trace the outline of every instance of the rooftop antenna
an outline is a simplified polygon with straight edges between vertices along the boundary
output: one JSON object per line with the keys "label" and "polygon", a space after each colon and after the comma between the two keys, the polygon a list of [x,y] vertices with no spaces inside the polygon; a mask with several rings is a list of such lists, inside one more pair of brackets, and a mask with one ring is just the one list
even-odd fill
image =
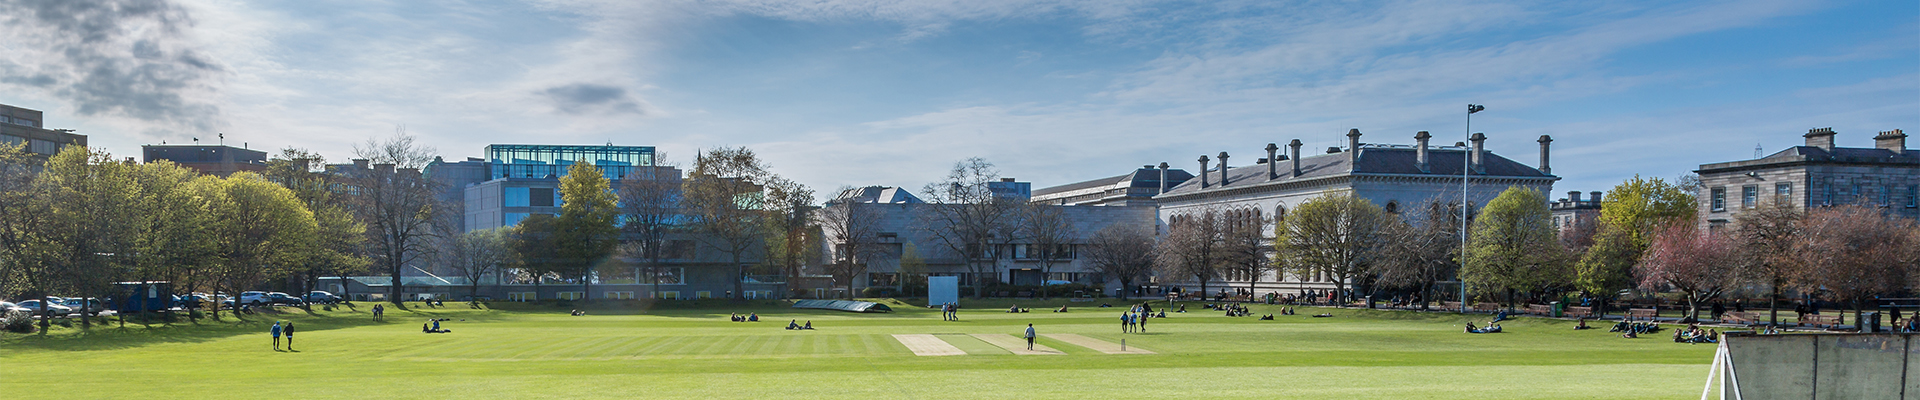
{"label": "rooftop antenna", "polygon": [[221,146],[224,146],[224,133],[218,133],[219,140]]}
{"label": "rooftop antenna", "polygon": [[1756,146],[1754,150],[1754,158],[1758,159],[1762,156],[1763,148],[1761,144],[1757,143],[1756,142]]}
{"label": "rooftop antenna", "polygon": [[196,137],[194,137],[193,140],[194,141],[196,146],[199,141],[200,140]]}

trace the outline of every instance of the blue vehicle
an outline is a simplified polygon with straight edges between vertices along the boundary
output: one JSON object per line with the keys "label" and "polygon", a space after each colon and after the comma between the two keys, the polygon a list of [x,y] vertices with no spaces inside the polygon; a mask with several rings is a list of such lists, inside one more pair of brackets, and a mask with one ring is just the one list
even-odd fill
{"label": "blue vehicle", "polygon": [[154,312],[165,311],[175,306],[176,296],[172,295],[171,284],[165,281],[143,281],[139,282],[115,282],[115,295],[111,297],[109,308],[121,313]]}

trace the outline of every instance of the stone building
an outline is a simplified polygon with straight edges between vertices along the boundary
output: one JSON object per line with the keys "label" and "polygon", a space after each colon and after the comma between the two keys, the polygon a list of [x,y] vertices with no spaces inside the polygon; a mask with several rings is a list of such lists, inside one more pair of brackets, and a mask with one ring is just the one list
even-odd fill
{"label": "stone building", "polygon": [[1891,215],[1920,219],[1920,153],[1906,147],[1906,134],[1900,129],[1882,132],[1873,138],[1875,145],[1871,148],[1837,147],[1833,128],[1816,128],[1803,135],[1805,143],[1756,159],[1704,164],[1697,170],[1702,186],[1697,199],[1702,228],[1713,230],[1727,229],[1741,212],[1768,202],[1782,202],[1803,210],[1816,207],[1846,204],[1864,204],[1881,207]]}
{"label": "stone building", "polygon": [[[1469,138],[1473,145],[1429,146],[1431,135],[1424,130],[1415,134],[1415,146],[1362,142],[1359,129],[1349,130],[1345,147],[1329,147],[1323,155],[1302,155],[1305,144],[1296,138],[1289,144],[1287,154],[1279,154],[1280,145],[1270,143],[1264,148],[1267,157],[1251,165],[1231,166],[1227,161],[1231,154],[1223,151],[1213,158],[1203,155],[1198,160],[1202,174],[1153,198],[1159,205],[1157,215],[1165,233],[1165,223],[1204,213],[1222,213],[1267,221],[1264,231],[1271,233],[1275,219],[1284,219],[1289,209],[1316,197],[1333,194],[1348,194],[1370,200],[1393,214],[1435,209],[1457,209],[1462,200],[1463,177],[1469,209],[1480,208],[1511,186],[1549,192],[1558,177],[1550,174],[1548,153],[1551,137],[1539,137],[1540,161],[1537,168],[1496,155],[1485,148],[1486,135],[1477,132]],[[1256,277],[1231,277],[1221,282],[1208,282],[1210,288],[1225,283],[1241,289],[1254,284],[1256,293],[1334,288],[1328,277],[1319,273],[1302,281],[1269,273]],[[1174,280],[1161,284],[1197,287],[1199,283]]]}
{"label": "stone building", "polygon": [[1549,204],[1554,226],[1563,238],[1575,233],[1588,226],[1596,226],[1600,215],[1603,192],[1593,191],[1590,199],[1582,200],[1582,192],[1576,191],[1568,191],[1568,197],[1559,199]]}
{"label": "stone building", "polygon": [[1192,174],[1181,169],[1170,169],[1166,163],[1161,163],[1157,169],[1152,165],[1146,165],[1132,172],[1122,175],[1056,186],[1035,190],[1031,201],[1037,203],[1059,205],[1133,206],[1156,206],[1153,197],[1192,178]]}

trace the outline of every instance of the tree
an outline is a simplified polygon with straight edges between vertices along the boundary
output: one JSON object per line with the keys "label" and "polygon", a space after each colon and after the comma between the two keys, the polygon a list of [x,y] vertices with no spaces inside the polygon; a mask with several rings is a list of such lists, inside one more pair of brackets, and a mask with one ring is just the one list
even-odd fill
{"label": "tree", "polygon": [[365,268],[369,261],[360,255],[367,239],[367,226],[355,218],[344,198],[335,192],[336,182],[331,175],[315,168],[325,165],[325,158],[309,150],[289,147],[268,162],[263,176],[289,189],[314,215],[318,228],[314,237],[315,245],[307,247],[312,253],[300,258],[291,268],[301,285],[301,293],[312,290],[321,276],[345,276]]}
{"label": "tree", "polygon": [[881,214],[876,208],[880,205],[843,200],[837,200],[818,210],[819,224],[827,244],[833,247],[831,261],[828,265],[829,273],[845,279],[849,295],[853,293],[853,277],[865,271],[871,259],[885,253],[878,245],[878,233]]}
{"label": "tree", "polygon": [[1435,283],[1454,275],[1458,267],[1458,261],[1460,221],[1459,214],[1434,201],[1429,208],[1408,213],[1403,220],[1390,224],[1388,244],[1385,249],[1385,262],[1378,264],[1376,271],[1383,284],[1416,288],[1421,292],[1421,307],[1426,310]]}
{"label": "tree", "polygon": [[1305,276],[1315,271],[1323,271],[1332,278],[1338,292],[1344,293],[1355,277],[1367,272],[1385,257],[1393,219],[1382,208],[1368,200],[1346,194],[1329,194],[1305,201],[1288,214],[1276,240],[1277,255],[1296,275]]}
{"label": "tree", "polygon": [[1248,291],[1251,295],[1258,280],[1267,272],[1273,269],[1275,264],[1271,255],[1274,243],[1265,234],[1265,228],[1269,220],[1256,214],[1247,213],[1228,222],[1222,232],[1220,245],[1222,266],[1224,270],[1246,278],[1249,284]]}
{"label": "tree", "polygon": [[1157,251],[1155,240],[1149,229],[1137,226],[1116,224],[1107,227],[1095,233],[1086,247],[1086,256],[1094,270],[1108,277],[1118,280],[1122,284],[1121,297],[1123,301],[1131,290],[1135,281],[1145,278],[1153,269],[1156,263]]}
{"label": "tree", "polygon": [[1540,192],[1516,186],[1506,190],[1488,204],[1485,209],[1473,222],[1467,252],[1467,264],[1461,267],[1462,282],[1486,290],[1506,290],[1509,308],[1513,305],[1515,291],[1537,291],[1571,282],[1557,233],[1551,223],[1551,215],[1544,196]]}
{"label": "tree", "polygon": [[998,264],[1000,253],[994,246],[1016,240],[1013,236],[1017,210],[1022,201],[997,195],[991,189],[990,184],[999,181],[999,174],[991,162],[975,157],[955,163],[946,177],[939,181],[927,184],[922,193],[930,203],[922,214],[920,223],[931,238],[951,253],[964,260],[974,278],[974,294],[976,298],[984,297],[988,276],[998,276]]}
{"label": "tree", "polygon": [[8,296],[41,294],[50,289],[53,263],[45,262],[39,251],[43,242],[41,234],[50,212],[46,209],[50,206],[35,179],[45,162],[27,151],[25,142],[15,143],[0,143],[0,295]]}
{"label": "tree", "polygon": [[1063,206],[1035,203],[1026,203],[1021,208],[1021,214],[1018,227],[1021,232],[1019,236],[1024,237],[1028,243],[1030,256],[1038,257],[1043,274],[1041,296],[1047,299],[1052,267],[1058,258],[1072,253],[1070,247],[1078,237],[1075,227],[1066,217]]}
{"label": "tree", "polygon": [[762,247],[767,225],[763,222],[766,197],[765,186],[777,178],[753,152],[745,147],[735,148],[722,147],[710,150],[698,156],[690,180],[684,184],[685,205],[697,238],[704,245],[730,255],[730,263],[735,267],[733,295],[744,299],[742,282],[746,273],[746,264],[742,261],[747,252]]}
{"label": "tree", "polygon": [[192,188],[199,172],[162,160],[140,165],[133,170],[140,197],[132,222],[137,232],[133,251],[129,258],[132,263],[132,278],[141,281],[169,281],[175,290],[186,292],[197,290],[204,281],[207,267],[216,263],[217,259],[207,237],[210,227],[216,222],[207,218],[209,202]]}
{"label": "tree", "polygon": [[216,284],[230,293],[237,293],[270,278],[282,277],[289,272],[286,266],[311,253],[312,238],[318,227],[313,216],[288,189],[249,172],[241,172],[224,179],[204,177],[195,181],[212,200],[209,209],[211,219],[219,222],[213,225],[210,236],[220,261],[215,267]]}
{"label": "tree", "polygon": [[485,277],[496,273],[511,262],[513,253],[510,232],[511,228],[503,227],[468,232],[443,238],[436,258],[441,264],[457,272],[469,282],[472,300],[478,302],[477,290],[480,283]]}
{"label": "tree", "polygon": [[[790,180],[776,179],[767,186],[767,216],[764,220],[770,225],[765,230],[771,234],[766,237],[766,262],[788,278],[788,294],[798,290],[798,277],[802,268],[808,263],[819,259],[821,242],[821,225],[811,215],[820,211],[814,204],[814,193],[806,186]],[[845,280],[849,297],[854,296],[853,288],[854,278],[864,272],[864,264],[847,264],[841,267],[843,274],[835,274]],[[851,270],[858,265],[859,270]]]}
{"label": "tree", "polygon": [[[81,294],[84,299],[105,295],[117,279],[130,275],[131,256],[137,249],[137,210],[141,193],[133,178],[132,165],[114,160],[112,155],[78,146],[68,146],[49,159],[37,180],[50,205],[46,210],[49,214],[38,236],[48,261],[58,266],[51,268],[57,287]],[[91,318],[85,318],[82,325],[90,328]]]}
{"label": "tree", "polygon": [[569,169],[568,174],[560,179],[560,190],[563,202],[560,215],[553,222],[553,244],[556,248],[555,269],[563,274],[580,277],[584,300],[591,300],[591,285],[596,276],[596,268],[609,260],[618,244],[619,237],[617,196],[611,191],[609,182],[600,169],[588,163],[575,163]]}
{"label": "tree", "polygon": [[1209,281],[1219,278],[1223,255],[1221,240],[1225,225],[1219,212],[1212,210],[1200,210],[1175,216],[1168,226],[1168,233],[1158,246],[1159,251],[1156,263],[1164,275],[1173,276],[1192,277],[1201,284],[1200,295],[1206,296]]}
{"label": "tree", "polygon": [[1767,202],[1754,209],[1746,210],[1736,216],[1736,228],[1734,240],[1739,244],[1741,261],[1733,264],[1739,269],[1739,274],[1748,279],[1767,284],[1769,292],[1769,325],[1778,325],[1778,303],[1782,290],[1790,284],[1800,272],[1801,265],[1799,255],[1794,252],[1805,218],[1804,213],[1792,205],[1785,202]]}
{"label": "tree", "polygon": [[543,213],[530,215],[511,228],[508,232],[509,244],[512,250],[510,264],[532,281],[536,288],[549,276],[554,274],[560,257],[556,240],[555,229],[556,217]]}
{"label": "tree", "polygon": [[[651,167],[635,168],[623,179],[619,193],[621,205],[626,216],[626,223],[623,227],[632,242],[623,249],[626,256],[643,260],[653,294],[659,292],[658,270],[664,263],[667,234],[676,229],[680,213],[682,179],[678,169],[663,164]],[[663,158],[664,154],[656,154],[655,159]]]}
{"label": "tree", "polygon": [[1800,279],[1807,290],[1824,289],[1833,301],[1853,304],[1855,311],[1854,320],[1859,322],[1862,311],[1877,295],[1895,293],[1908,281],[1909,269],[1920,255],[1916,253],[1915,223],[1909,219],[1888,216],[1875,207],[1856,204],[1822,208],[1809,212],[1803,230],[1795,242],[1794,253],[1799,255],[1801,265],[1806,266]]}
{"label": "tree", "polygon": [[1664,285],[1684,294],[1689,307],[1688,321],[1697,321],[1701,302],[1717,297],[1735,283],[1732,263],[1737,260],[1731,243],[1726,237],[1712,233],[1703,233],[1687,220],[1673,224],[1655,236],[1636,272],[1641,276],[1640,286],[1652,290]]}
{"label": "tree", "polygon": [[405,268],[431,251],[432,242],[442,230],[434,225],[443,221],[437,214],[443,211],[438,201],[436,185],[416,171],[433,159],[433,149],[414,144],[415,138],[401,131],[385,141],[370,139],[365,144],[353,146],[356,156],[370,161],[376,168],[346,171],[342,175],[351,195],[347,202],[367,229],[366,245],[375,265],[390,275],[390,289],[388,301],[398,304],[403,301],[404,288],[402,277]]}
{"label": "tree", "polygon": [[1681,184],[1671,184],[1658,178],[1645,179],[1637,175],[1615,186],[1603,201],[1593,245],[1588,247],[1576,263],[1576,287],[1600,298],[1602,305],[1599,309],[1604,314],[1605,304],[1620,291],[1633,287],[1637,280],[1632,277],[1633,266],[1640,261],[1651,239],[1659,230],[1676,221],[1693,221],[1696,211],[1695,198],[1688,189],[1690,184],[1697,193],[1697,177],[1689,183],[1684,175]]}

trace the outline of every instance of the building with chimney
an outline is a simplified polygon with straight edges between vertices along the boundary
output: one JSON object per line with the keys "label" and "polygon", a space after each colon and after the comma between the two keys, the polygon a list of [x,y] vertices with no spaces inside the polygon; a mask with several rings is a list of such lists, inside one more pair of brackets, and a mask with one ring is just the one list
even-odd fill
{"label": "building with chimney", "polygon": [[1582,192],[1576,191],[1568,191],[1566,197],[1550,203],[1549,207],[1552,214],[1552,223],[1563,239],[1590,227],[1597,228],[1598,220],[1600,215],[1603,192],[1597,191],[1590,192],[1591,196],[1588,200],[1582,198]]}
{"label": "building with chimney", "polygon": [[[1477,132],[1470,137],[1471,145],[1430,146],[1431,134],[1423,130],[1414,135],[1415,145],[1364,143],[1359,129],[1349,130],[1345,146],[1328,147],[1322,155],[1301,154],[1305,143],[1297,139],[1290,142],[1284,155],[1279,153],[1281,146],[1273,142],[1264,147],[1267,162],[1236,166],[1229,163],[1230,152],[1223,151],[1213,157],[1202,155],[1198,159],[1201,175],[1152,198],[1159,204],[1157,219],[1162,222],[1162,231],[1189,218],[1209,213],[1266,222],[1263,231],[1271,234],[1274,222],[1285,218],[1288,210],[1312,199],[1331,194],[1346,194],[1368,199],[1393,214],[1459,209],[1463,196],[1470,210],[1480,208],[1511,186],[1549,192],[1557,178],[1548,166],[1551,137],[1539,136],[1540,160],[1534,167],[1502,157],[1486,149],[1486,135]],[[1207,283],[1209,287],[1221,287],[1223,283],[1242,289],[1253,283],[1256,293],[1334,288],[1326,274],[1315,274],[1303,281],[1270,273],[1255,277],[1228,276],[1224,281]],[[1200,283],[1173,280],[1159,284],[1198,287]]]}
{"label": "building with chimney", "polygon": [[1901,129],[1879,132],[1871,148],[1837,147],[1835,138],[1838,134],[1831,128],[1814,128],[1803,135],[1805,143],[1756,159],[1705,164],[1695,171],[1703,184],[1697,198],[1702,228],[1713,230],[1728,229],[1742,211],[1770,202],[1785,203],[1803,211],[1817,207],[1847,204],[1861,204],[1883,208],[1891,215],[1920,219],[1920,153],[1906,147],[1906,135]]}
{"label": "building with chimney", "polygon": [[0,144],[14,145],[25,144],[28,152],[44,157],[49,157],[59,152],[61,148],[70,145],[87,146],[87,136],[75,134],[70,130],[46,129],[44,116],[42,111],[0,104]]}

